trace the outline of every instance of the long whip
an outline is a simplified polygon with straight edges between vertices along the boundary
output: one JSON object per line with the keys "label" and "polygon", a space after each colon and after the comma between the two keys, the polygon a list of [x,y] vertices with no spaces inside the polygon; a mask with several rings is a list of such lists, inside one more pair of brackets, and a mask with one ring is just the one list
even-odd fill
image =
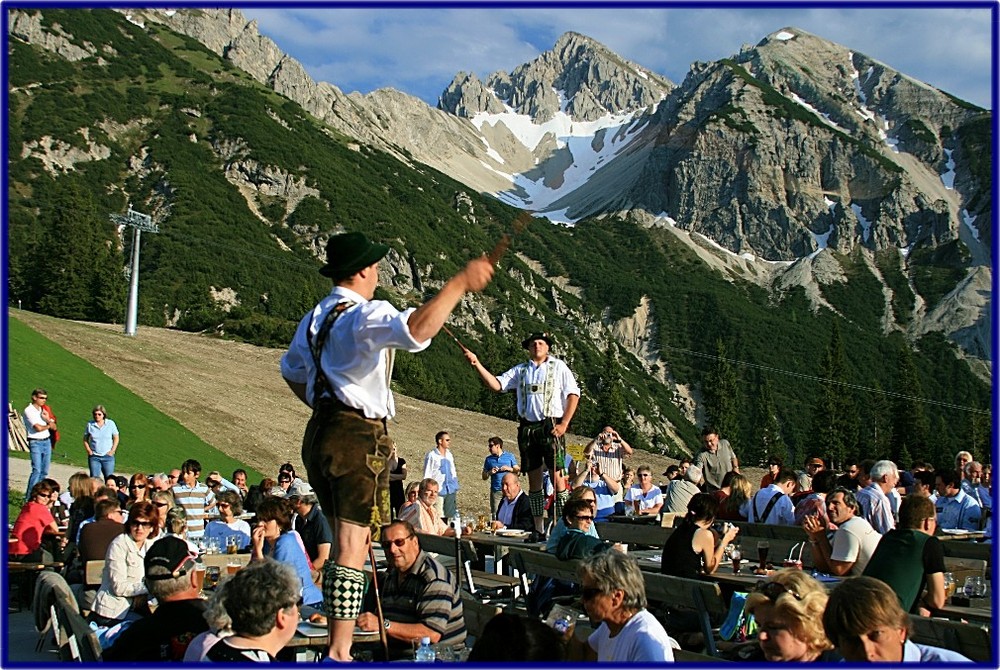
{"label": "long whip", "polygon": [[525,210],[513,221],[513,233],[505,233],[497,243],[489,254],[488,258],[492,264],[496,265],[508,249],[514,237],[525,229],[532,218],[532,211]]}
{"label": "long whip", "polygon": [[[492,265],[496,265],[506,252],[513,240],[513,236],[518,234],[524,230],[532,219],[532,215],[531,211],[525,210],[516,218],[513,224],[513,233],[504,233],[502,237],[487,256]],[[454,334],[444,323],[441,328],[450,336],[463,352],[468,352],[469,350]]]}
{"label": "long whip", "polygon": [[389,661],[389,655],[387,633],[385,627],[385,622],[377,578],[377,564],[371,539],[369,539],[368,548],[369,558],[372,568],[373,577],[372,582],[376,602],[377,616],[380,638],[385,656],[385,660]]}

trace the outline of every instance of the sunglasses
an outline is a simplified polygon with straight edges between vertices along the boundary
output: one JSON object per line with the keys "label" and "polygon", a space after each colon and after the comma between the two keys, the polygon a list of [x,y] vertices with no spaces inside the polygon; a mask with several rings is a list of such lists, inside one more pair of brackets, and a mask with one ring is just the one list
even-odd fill
{"label": "sunglasses", "polygon": [[159,508],[165,508],[169,507],[169,503],[161,502],[155,502],[154,505],[155,506]]}
{"label": "sunglasses", "polygon": [[137,520],[135,521],[131,521],[130,525],[137,527],[143,527],[151,529],[155,526],[151,521],[145,520]]}
{"label": "sunglasses", "polygon": [[220,508],[229,508],[232,506],[228,503],[221,502],[216,505]]}
{"label": "sunglasses", "polygon": [[779,597],[786,593],[793,596],[796,600],[800,601],[804,598],[795,591],[789,589],[784,585],[778,582],[770,581],[772,582],[759,581],[755,587],[755,591],[763,595],[773,602],[776,602]]}
{"label": "sunglasses", "polygon": [[647,473],[642,473],[638,474],[638,477],[643,478],[647,478],[651,477],[651,474]]}
{"label": "sunglasses", "polygon": [[145,489],[147,485],[137,484],[133,484],[129,487],[135,489]]}
{"label": "sunglasses", "polygon": [[590,520],[592,521],[594,517],[590,515],[578,515],[574,517],[574,518],[578,520]]}
{"label": "sunglasses", "polygon": [[387,549],[391,546],[395,546],[398,548],[402,548],[409,539],[415,536],[411,534],[403,538],[399,538],[392,540],[384,540],[381,544],[384,549]]}
{"label": "sunglasses", "polygon": [[587,587],[582,589],[581,595],[583,600],[590,600],[604,592],[601,588],[593,587]]}

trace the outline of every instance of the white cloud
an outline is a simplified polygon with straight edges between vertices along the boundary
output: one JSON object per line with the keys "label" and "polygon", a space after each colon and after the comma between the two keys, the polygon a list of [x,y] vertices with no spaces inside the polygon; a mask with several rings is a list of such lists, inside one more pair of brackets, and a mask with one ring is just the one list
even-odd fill
{"label": "white cloud", "polygon": [[259,28],[304,65],[314,78],[332,83],[347,91],[391,86],[433,102],[459,71],[471,71],[483,77],[497,70],[508,71],[551,48],[560,34],[572,30],[592,37],[624,57],[680,83],[693,62],[721,59],[785,26],[794,26],[882,61],[907,74],[981,106],[989,106],[993,61],[990,8],[928,8],[916,6],[893,8],[838,7],[820,8],[786,7],[754,8],[566,8],[556,7],[356,9],[321,7],[267,9],[250,6],[241,9],[246,16],[259,19]]}

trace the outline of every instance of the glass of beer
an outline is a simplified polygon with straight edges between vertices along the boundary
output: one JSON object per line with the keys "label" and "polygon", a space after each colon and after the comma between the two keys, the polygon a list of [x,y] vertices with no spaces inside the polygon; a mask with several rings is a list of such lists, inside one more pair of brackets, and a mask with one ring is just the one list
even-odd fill
{"label": "glass of beer", "polygon": [[195,585],[200,593],[203,590],[206,576],[206,566],[202,563],[197,563],[195,569],[194,576],[195,574]]}
{"label": "glass of beer", "polygon": [[733,548],[731,552],[731,557],[733,570],[734,574],[740,574],[740,567],[742,556],[740,549],[738,546],[733,545]]}
{"label": "glass of beer", "polygon": [[759,541],[757,544],[757,549],[759,561],[759,568],[762,570],[766,569],[766,563],[769,550],[769,541]]}
{"label": "glass of beer", "polygon": [[230,559],[227,563],[226,569],[227,575],[234,575],[242,568],[242,564],[236,559]]}
{"label": "glass of beer", "polygon": [[226,546],[227,554],[232,555],[237,553],[238,549],[239,537],[234,535],[226,537]]}

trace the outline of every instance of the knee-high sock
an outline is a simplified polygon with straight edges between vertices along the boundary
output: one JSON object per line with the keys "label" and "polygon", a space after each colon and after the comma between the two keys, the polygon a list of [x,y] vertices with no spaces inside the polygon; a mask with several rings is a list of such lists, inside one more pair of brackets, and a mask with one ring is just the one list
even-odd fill
{"label": "knee-high sock", "polygon": [[333,619],[348,620],[355,620],[360,613],[366,589],[366,577],[363,571],[333,563],[329,560],[324,567],[323,589],[324,605],[328,616]]}

